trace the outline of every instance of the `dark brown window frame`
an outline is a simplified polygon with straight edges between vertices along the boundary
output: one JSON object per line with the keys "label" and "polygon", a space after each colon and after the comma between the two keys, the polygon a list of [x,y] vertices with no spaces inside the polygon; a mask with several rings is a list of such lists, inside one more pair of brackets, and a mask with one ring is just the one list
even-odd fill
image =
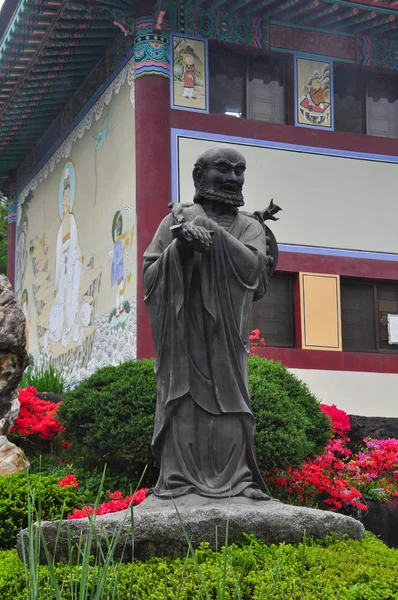
{"label": "dark brown window frame", "polygon": [[[351,349],[345,348],[343,342],[343,352],[351,352],[393,355],[398,353],[398,345],[395,345],[391,348],[381,347],[380,341],[381,337],[380,330],[378,303],[379,305],[379,299],[377,291],[378,286],[394,286],[398,289],[398,281],[384,280],[376,280],[358,279],[345,277],[340,279],[340,289],[346,283],[350,285],[367,286],[373,289],[373,302],[374,316],[375,338],[375,349],[367,350],[369,349]],[[342,320],[343,318],[343,307],[341,302],[341,308]],[[343,322],[342,324],[342,332],[344,337]]]}
{"label": "dark brown window frame", "polygon": [[[269,339],[267,339],[267,332],[262,330],[260,326],[260,337],[264,337],[265,345],[266,347],[275,348],[296,348],[295,305],[295,296],[294,292],[295,288],[295,282],[297,278],[297,274],[283,273],[278,272],[270,279],[270,284],[271,286],[274,279],[283,279],[288,281],[289,312],[291,316],[288,334],[292,343],[286,344],[280,344],[270,343]],[[251,318],[251,327],[252,331],[256,326],[253,322],[253,311],[252,309]],[[257,302],[262,302],[262,299]],[[256,301],[255,305],[257,305]]]}

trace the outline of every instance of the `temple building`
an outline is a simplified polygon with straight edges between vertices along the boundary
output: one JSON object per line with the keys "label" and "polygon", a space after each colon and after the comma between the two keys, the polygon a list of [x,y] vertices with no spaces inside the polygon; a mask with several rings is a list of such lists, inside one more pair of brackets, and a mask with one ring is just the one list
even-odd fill
{"label": "temple building", "polygon": [[193,202],[192,169],[197,155],[208,146],[224,144],[239,148],[246,158],[245,211],[266,209],[271,200],[283,209],[275,222],[268,222],[279,243],[279,262],[266,296],[252,307],[252,329],[259,329],[266,345],[257,349],[261,356],[282,361],[324,401],[356,415],[398,417],[398,200],[398,0],[35,0],[4,0],[0,14],[0,189],[9,199],[8,275],[26,315],[29,353],[35,367],[55,366],[73,384],[103,366],[154,355],[141,280],[142,256],[170,202]]}

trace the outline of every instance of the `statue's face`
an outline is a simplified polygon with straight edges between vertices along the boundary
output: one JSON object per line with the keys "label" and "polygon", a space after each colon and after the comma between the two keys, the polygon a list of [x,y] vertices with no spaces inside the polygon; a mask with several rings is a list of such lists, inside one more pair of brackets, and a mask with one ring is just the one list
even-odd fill
{"label": "statue's face", "polygon": [[238,152],[232,149],[216,149],[208,158],[200,180],[200,194],[203,199],[217,200],[238,206],[243,206],[243,199],[242,190],[244,182],[244,175],[246,167],[246,163],[244,157]]}

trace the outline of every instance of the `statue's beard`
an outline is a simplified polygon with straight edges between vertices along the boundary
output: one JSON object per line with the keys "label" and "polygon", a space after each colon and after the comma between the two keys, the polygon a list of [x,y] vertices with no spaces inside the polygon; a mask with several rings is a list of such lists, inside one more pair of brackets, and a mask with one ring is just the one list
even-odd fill
{"label": "statue's beard", "polygon": [[206,188],[201,180],[199,186],[199,190],[196,192],[194,200],[197,203],[202,203],[206,201],[217,202],[222,202],[237,208],[244,205],[244,200],[242,192],[232,195],[226,192],[222,191],[216,191],[212,188]]}

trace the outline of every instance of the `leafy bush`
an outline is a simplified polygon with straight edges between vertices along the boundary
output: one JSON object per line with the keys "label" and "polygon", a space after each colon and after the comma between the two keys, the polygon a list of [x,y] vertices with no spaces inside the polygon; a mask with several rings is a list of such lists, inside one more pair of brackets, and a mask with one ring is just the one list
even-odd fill
{"label": "leafy bush", "polygon": [[69,451],[74,461],[75,472],[81,480],[83,474],[78,470],[79,466],[94,477],[100,478],[106,463],[106,486],[128,492],[131,484],[138,481],[148,463],[143,485],[157,477],[157,467],[150,450],[154,419],[156,399],[156,387],[153,360],[126,362],[116,367],[104,367],[65,394],[63,402],[58,411],[58,418],[66,428],[65,435],[70,443]]}
{"label": "leafy bush", "polygon": [[[67,564],[57,564],[53,570],[62,592],[62,600],[85,600],[92,597],[125,600],[133,598],[143,598],[150,600],[177,598],[181,600],[192,600],[198,598],[240,598],[244,600],[366,600],[392,600],[398,597],[398,551],[387,547],[372,534],[368,533],[362,542],[348,541],[338,541],[332,537],[321,543],[291,545],[267,546],[252,537],[244,544],[231,546],[224,552],[212,552],[205,543],[196,551],[196,564],[193,558],[171,560],[154,558],[148,561],[121,564],[110,561],[101,595],[98,590],[104,568],[91,563],[87,570],[87,580],[82,581],[86,571],[82,565],[73,567]],[[0,552],[0,596],[2,600],[25,600],[33,597],[33,588],[27,593],[26,581],[30,577],[13,549],[8,552]],[[47,566],[41,566],[29,575],[38,584],[38,590],[34,600],[47,600],[54,597],[50,572]]]}
{"label": "leafy bush", "polygon": [[23,389],[29,386],[33,386],[40,393],[50,392],[56,394],[63,394],[66,388],[66,382],[64,377],[51,366],[46,369],[36,369],[33,367],[28,367],[24,374],[19,387]]}
{"label": "leafy bush", "polygon": [[[28,484],[25,472],[13,475],[0,476],[0,549],[14,548],[16,536],[21,528],[27,527],[28,521]],[[86,492],[82,492],[71,487],[60,487],[56,484],[59,478],[45,475],[33,474],[28,477],[32,494],[37,498],[41,498],[41,511],[43,520],[54,520],[59,518],[63,509],[68,512],[92,500]]]}
{"label": "leafy bush", "polygon": [[[148,463],[143,485],[149,486],[155,483],[157,475],[157,467],[150,451],[156,401],[156,384],[153,369],[153,360],[124,363],[116,367],[105,367],[65,394],[63,403],[59,408],[58,417],[66,429],[66,436],[71,443],[70,450],[77,467],[79,461],[85,471],[101,473],[107,463],[107,484],[124,490],[130,484],[137,481]],[[255,446],[259,464],[263,470],[268,471],[276,467],[298,466],[303,460],[321,453],[328,441],[331,434],[329,418],[321,413],[318,402],[305,385],[280,364],[253,356],[249,361],[249,384],[256,423]]]}
{"label": "leafy bush", "polygon": [[315,457],[323,451],[331,436],[331,428],[329,418],[321,412],[319,402],[304,383],[286,369],[281,363],[264,359],[254,356],[249,359],[249,386],[253,411],[256,423],[255,444],[256,455],[260,468],[266,472],[271,472],[275,467],[280,469],[299,466],[306,458]]}

